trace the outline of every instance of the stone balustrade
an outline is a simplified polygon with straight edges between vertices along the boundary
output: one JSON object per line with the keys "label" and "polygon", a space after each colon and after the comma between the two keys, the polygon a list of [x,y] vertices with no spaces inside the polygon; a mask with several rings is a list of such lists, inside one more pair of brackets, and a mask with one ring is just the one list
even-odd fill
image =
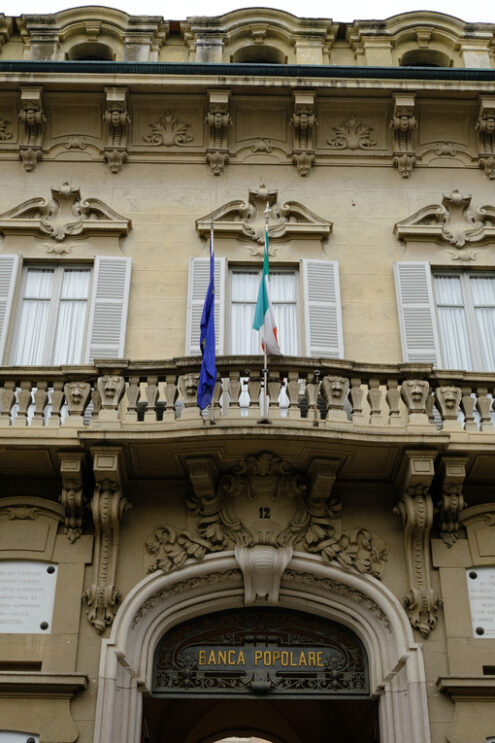
{"label": "stone balustrade", "polygon": [[202,413],[197,406],[196,397],[200,366],[199,358],[176,359],[166,362],[131,362],[124,360],[101,361],[90,367],[3,367],[0,371],[0,427],[119,427],[153,424],[162,426],[219,425],[271,423],[320,427],[367,428],[402,428],[409,432],[438,431],[494,432],[493,394],[495,387],[495,374],[435,370],[428,364],[368,365],[344,361],[285,357],[273,361],[270,365],[265,399],[262,358],[256,357],[221,357],[217,359],[218,379],[210,408]]}

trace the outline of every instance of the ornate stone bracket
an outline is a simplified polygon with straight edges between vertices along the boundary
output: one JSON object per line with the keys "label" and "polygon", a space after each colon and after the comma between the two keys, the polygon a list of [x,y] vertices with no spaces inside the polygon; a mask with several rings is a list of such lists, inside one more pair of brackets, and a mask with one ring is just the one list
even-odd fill
{"label": "ornate stone bracket", "polygon": [[232,125],[232,121],[229,111],[230,90],[213,90],[209,92],[209,107],[205,122],[208,126],[209,130],[209,141],[206,155],[206,159],[211,169],[213,175],[223,175],[225,166],[229,160],[228,143],[228,127]]}
{"label": "ornate stone bracket", "polygon": [[399,239],[410,240],[427,240],[452,245],[459,249],[463,247],[468,243],[475,243],[495,238],[495,206],[486,205],[475,210],[470,207],[472,196],[455,190],[448,194],[443,194],[442,204],[431,204],[421,209],[405,219],[395,224],[394,233]]}
{"label": "ornate stone bracket", "polygon": [[296,166],[298,174],[304,177],[308,175],[315,160],[315,153],[314,138],[317,121],[315,114],[315,94],[311,92],[301,91],[293,91],[294,106],[293,115],[290,121],[293,129],[293,142],[292,159]]}
{"label": "ornate stone bracket", "polygon": [[442,457],[440,464],[440,495],[437,510],[439,518],[439,535],[449,548],[455,543],[458,537],[458,533],[460,516],[465,507],[463,495],[463,485],[466,475],[467,458]]}
{"label": "ornate stone bracket", "polygon": [[401,516],[404,534],[405,554],[409,584],[409,591],[404,600],[408,612],[411,625],[427,638],[436,624],[441,601],[431,585],[430,532],[433,521],[433,505],[430,493],[430,488],[434,475],[435,452],[424,452],[406,451],[399,474],[398,483],[402,497],[393,512]]}
{"label": "ornate stone bracket", "polygon": [[87,505],[84,501],[83,472],[85,454],[79,453],[63,453],[59,454],[60,467],[62,482],[62,491],[59,499],[65,510],[64,527],[64,531],[70,543],[74,543],[80,536],[83,528],[83,516],[84,510]]}
{"label": "ornate stone bracket", "polygon": [[43,87],[30,87],[28,88],[21,88],[20,99],[20,106],[19,119],[22,125],[19,149],[19,156],[27,172],[33,171],[37,164],[42,158],[42,149],[46,118],[43,110],[42,99]]}
{"label": "ornate stone bracket", "polygon": [[479,165],[485,172],[489,179],[495,179],[495,97],[491,96],[480,96],[480,105],[478,119],[476,125],[479,137]]}
{"label": "ornate stone bracket", "polygon": [[397,168],[399,175],[404,178],[408,178],[411,174],[416,161],[416,155],[413,145],[413,132],[417,127],[417,121],[415,117],[415,96],[411,94],[395,94],[393,97],[394,107],[394,111],[390,126],[393,131],[394,139],[393,166]]}
{"label": "ornate stone bracket", "polygon": [[[288,240],[294,238],[314,238],[322,240],[328,237],[332,230],[332,223],[322,219],[298,202],[292,201],[280,203],[277,190],[270,191],[265,185],[261,185],[255,190],[249,190],[247,202],[240,200],[230,201],[202,218],[196,221],[196,229],[202,237],[209,237],[212,222],[216,236],[217,235],[253,241],[260,246],[264,244],[265,222],[265,210],[268,202],[270,209],[269,226],[268,230],[271,240]],[[251,255],[258,256],[263,254],[263,247],[250,248]],[[274,248],[272,243],[270,255],[274,254]]]}
{"label": "ornate stone bracket", "polygon": [[314,459],[306,475],[298,472],[287,462],[268,452],[262,452],[246,459],[218,478],[212,460],[192,457],[185,462],[194,492],[187,504],[194,519],[187,529],[179,531],[168,525],[157,529],[147,541],[146,550],[154,558],[149,570],[169,570],[183,565],[187,559],[202,559],[206,554],[235,547],[244,575],[248,576],[247,603],[254,602],[259,596],[276,598],[281,576],[295,546],[301,550],[317,554],[326,562],[336,562],[345,567],[380,578],[387,555],[387,546],[364,527],[343,533],[340,521],[341,500],[331,494],[339,462],[331,459]]}
{"label": "ornate stone bracket", "polygon": [[127,145],[128,128],[130,119],[127,108],[127,88],[105,88],[106,100],[106,105],[103,119],[107,128],[107,144],[105,148],[105,160],[108,164],[111,172],[115,174],[119,173],[128,158]]}
{"label": "ornate stone bracket", "polygon": [[63,241],[67,237],[97,235],[126,235],[131,227],[130,220],[120,215],[99,199],[91,198],[83,200],[79,188],[71,186],[67,181],[59,187],[51,187],[51,199],[38,197],[27,200],[10,210],[0,215],[0,234],[36,234],[50,237],[57,241]]}
{"label": "ornate stone bracket", "polygon": [[83,598],[89,607],[86,614],[88,620],[100,635],[113,621],[121,595],[115,586],[120,524],[121,519],[130,506],[122,493],[124,478],[119,448],[93,448],[93,466],[96,483],[91,508],[95,531],[95,541],[93,571],[93,579],[90,589],[83,594]]}

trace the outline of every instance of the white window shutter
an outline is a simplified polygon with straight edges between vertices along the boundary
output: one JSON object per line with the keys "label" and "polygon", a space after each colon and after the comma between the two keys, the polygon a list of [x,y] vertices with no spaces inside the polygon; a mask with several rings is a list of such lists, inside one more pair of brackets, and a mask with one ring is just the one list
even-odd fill
{"label": "white window shutter", "polygon": [[306,356],[318,356],[340,358],[344,358],[343,332],[338,264],[334,261],[303,260],[302,265],[304,300],[305,332]]}
{"label": "white window shutter", "polygon": [[435,364],[441,367],[441,358],[432,286],[430,266],[428,262],[395,262],[394,270],[403,357],[405,362],[422,362]]}
{"label": "white window shutter", "polygon": [[97,358],[122,358],[124,354],[125,339],[131,268],[131,259],[123,257],[95,257],[94,274],[88,326],[88,335],[86,357],[86,362],[90,362]]}
{"label": "white window shutter", "polygon": [[0,364],[3,361],[10,323],[20,262],[19,255],[0,255]]}
{"label": "white window shutter", "polygon": [[[186,355],[200,355],[200,325],[207,289],[209,284],[210,258],[190,258],[187,312],[186,343]],[[225,258],[215,258],[215,328],[216,354],[221,356],[224,352],[225,296]]]}

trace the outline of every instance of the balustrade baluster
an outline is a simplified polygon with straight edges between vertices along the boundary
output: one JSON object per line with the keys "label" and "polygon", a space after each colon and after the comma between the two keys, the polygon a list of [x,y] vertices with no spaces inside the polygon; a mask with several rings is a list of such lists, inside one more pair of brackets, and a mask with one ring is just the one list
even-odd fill
{"label": "balustrade baluster", "polygon": [[[228,406],[227,413],[229,417],[239,417],[241,413],[240,408],[239,400],[241,392],[241,388],[240,371],[231,371],[227,382],[228,390]],[[224,404],[224,415],[226,411],[225,404]]]}
{"label": "balustrade baluster", "polygon": [[276,370],[270,370],[270,374],[268,378],[269,413],[269,418],[272,420],[278,420],[281,416],[279,400],[279,396],[281,392],[281,386],[280,371]]}
{"label": "balustrade baluster", "polygon": [[388,379],[386,384],[387,390],[385,398],[389,408],[388,424],[395,427],[402,425],[402,422],[400,418],[400,391],[398,381],[394,379]]}
{"label": "balustrade baluster", "polygon": [[63,381],[54,381],[50,394],[50,401],[51,411],[47,426],[53,427],[57,427],[61,425],[61,413],[64,400],[64,390],[63,392],[64,385]]}
{"label": "balustrade baluster", "polygon": [[146,388],[145,393],[147,405],[143,420],[148,423],[151,422],[156,422],[156,405],[159,395],[158,384],[158,380],[157,376],[148,376],[146,380]]}
{"label": "balustrade baluster", "polygon": [[18,406],[16,419],[14,421],[14,426],[28,426],[28,409],[32,402],[32,397],[31,393],[32,385],[31,381],[22,380],[17,393],[17,400]]}
{"label": "balustrade baluster", "polygon": [[166,405],[163,416],[163,421],[171,423],[175,422],[176,418],[176,414],[175,405],[178,393],[177,380],[177,374],[170,374],[165,377],[166,384],[165,387],[165,399]]}
{"label": "balustrade baluster", "polygon": [[34,402],[34,413],[31,422],[31,427],[42,427],[45,423],[45,410],[48,403],[48,390],[47,392],[48,385],[47,381],[38,381],[36,384],[36,388],[33,394]]}
{"label": "balustrade baluster", "polygon": [[467,431],[478,431],[478,426],[474,415],[475,405],[475,400],[472,394],[472,388],[464,386],[462,389],[461,408],[464,414],[464,429]]}
{"label": "balustrade baluster", "polygon": [[308,420],[312,420],[314,426],[319,426],[320,422],[320,413],[318,405],[318,399],[320,388],[319,373],[315,373],[311,382],[309,374],[306,384],[305,393],[308,404],[308,410],[307,414]]}
{"label": "balustrade baluster", "polygon": [[140,376],[130,376],[128,380],[126,392],[127,401],[127,405],[125,417],[125,423],[137,423],[138,403],[139,402],[141,393],[140,388]]}
{"label": "balustrade baluster", "polygon": [[302,417],[298,403],[300,385],[299,378],[299,373],[296,371],[289,371],[287,376],[286,391],[289,402],[289,407],[287,413],[287,419],[298,420]]}
{"label": "balustrade baluster", "polygon": [[263,398],[260,401],[261,381],[261,377],[259,373],[250,369],[247,385],[249,397],[249,402],[248,417],[253,417],[257,418],[259,417],[264,418],[267,412],[260,409],[260,404],[262,407],[264,403]]}
{"label": "balustrade baluster", "polygon": [[383,395],[380,385],[380,380],[377,378],[370,378],[368,382],[368,392],[367,399],[370,406],[370,425],[384,425],[386,422],[383,416],[381,407]]}
{"label": "balustrade baluster", "polygon": [[478,387],[476,391],[477,395],[476,407],[480,415],[480,431],[489,431],[493,432],[493,427],[490,416],[491,404],[491,400],[488,394],[488,387]]}
{"label": "balustrade baluster", "polygon": [[15,392],[16,386],[15,382],[10,380],[4,382],[1,392],[1,404],[0,423],[0,427],[7,427],[12,424],[11,417],[11,412],[15,402]]}
{"label": "balustrade baluster", "polygon": [[361,378],[355,377],[351,377],[350,384],[350,390],[349,394],[351,406],[352,423],[359,425],[367,422],[367,417],[363,413],[363,401],[364,391],[362,387],[362,382]]}

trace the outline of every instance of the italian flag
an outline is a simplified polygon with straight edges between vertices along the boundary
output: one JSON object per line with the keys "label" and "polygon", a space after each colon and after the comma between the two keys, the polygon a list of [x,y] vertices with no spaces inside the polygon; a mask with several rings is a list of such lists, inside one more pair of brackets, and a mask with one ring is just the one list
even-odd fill
{"label": "italian flag", "polygon": [[263,351],[270,355],[281,355],[281,352],[277,336],[277,330],[271,298],[270,289],[269,264],[268,241],[268,230],[265,230],[265,239],[264,260],[262,276],[258,294],[253,323],[253,329],[259,331]]}

